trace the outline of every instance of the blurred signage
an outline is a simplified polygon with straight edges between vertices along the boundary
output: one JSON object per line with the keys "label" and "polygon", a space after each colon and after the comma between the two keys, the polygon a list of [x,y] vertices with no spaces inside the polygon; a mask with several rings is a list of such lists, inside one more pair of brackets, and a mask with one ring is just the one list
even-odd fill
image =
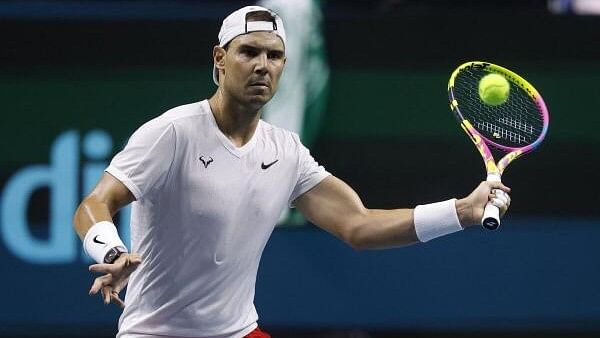
{"label": "blurred signage", "polygon": [[[92,130],[83,135],[72,129],[58,135],[51,146],[49,163],[45,164],[38,163],[29,165],[18,170],[9,178],[2,190],[0,229],[3,243],[13,255],[26,262],[36,264],[66,264],[89,259],[80,251],[81,246],[72,226],[73,215],[82,197],[91,191],[107,166],[113,143],[108,133],[102,130]],[[47,236],[36,236],[32,231],[33,226],[28,219],[28,209],[34,192],[45,188],[49,190],[49,210],[47,226]],[[119,216],[120,231],[124,238],[129,238],[129,209],[120,212]]]}

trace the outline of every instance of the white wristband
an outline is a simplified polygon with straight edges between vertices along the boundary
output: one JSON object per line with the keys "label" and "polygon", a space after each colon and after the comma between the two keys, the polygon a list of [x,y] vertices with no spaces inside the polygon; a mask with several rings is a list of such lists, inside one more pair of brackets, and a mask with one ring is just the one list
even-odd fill
{"label": "white wristband", "polygon": [[422,242],[426,242],[432,239],[462,230],[463,230],[457,215],[455,203],[456,203],[456,199],[452,199],[446,201],[417,206],[414,210],[414,219],[415,229],[418,239]]}
{"label": "white wristband", "polygon": [[104,263],[104,259],[107,253],[113,248],[117,248],[124,252],[128,252],[126,247],[120,238],[114,224],[108,221],[103,221],[95,224],[89,229],[85,236],[83,243],[84,251],[94,260],[99,263]]}

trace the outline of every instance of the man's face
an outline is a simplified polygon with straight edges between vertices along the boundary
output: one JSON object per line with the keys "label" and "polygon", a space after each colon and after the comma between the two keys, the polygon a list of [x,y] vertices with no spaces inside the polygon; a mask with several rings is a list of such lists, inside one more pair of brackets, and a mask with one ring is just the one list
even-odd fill
{"label": "man's face", "polygon": [[253,32],[236,37],[232,40],[224,56],[224,73],[220,72],[220,84],[225,91],[230,94],[242,104],[250,104],[260,108],[270,100],[276,92],[279,80],[283,70],[286,59],[284,45],[280,37],[271,32]]}

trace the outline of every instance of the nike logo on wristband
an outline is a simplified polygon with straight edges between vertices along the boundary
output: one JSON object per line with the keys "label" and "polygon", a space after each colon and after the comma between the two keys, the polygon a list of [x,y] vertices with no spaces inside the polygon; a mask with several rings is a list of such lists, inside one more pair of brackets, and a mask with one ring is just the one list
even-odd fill
{"label": "nike logo on wristband", "polygon": [[106,243],[101,241],[97,239],[99,236],[100,235],[96,235],[93,239],[93,242],[104,245],[106,245]]}

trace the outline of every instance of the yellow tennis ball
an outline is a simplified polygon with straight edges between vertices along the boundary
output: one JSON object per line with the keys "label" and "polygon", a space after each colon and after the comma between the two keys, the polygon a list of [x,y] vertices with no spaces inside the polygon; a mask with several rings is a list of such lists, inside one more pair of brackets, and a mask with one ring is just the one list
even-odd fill
{"label": "yellow tennis ball", "polygon": [[509,83],[504,76],[497,74],[493,73],[485,76],[480,80],[479,85],[479,95],[482,101],[488,105],[497,106],[505,103],[508,98],[510,89]]}

